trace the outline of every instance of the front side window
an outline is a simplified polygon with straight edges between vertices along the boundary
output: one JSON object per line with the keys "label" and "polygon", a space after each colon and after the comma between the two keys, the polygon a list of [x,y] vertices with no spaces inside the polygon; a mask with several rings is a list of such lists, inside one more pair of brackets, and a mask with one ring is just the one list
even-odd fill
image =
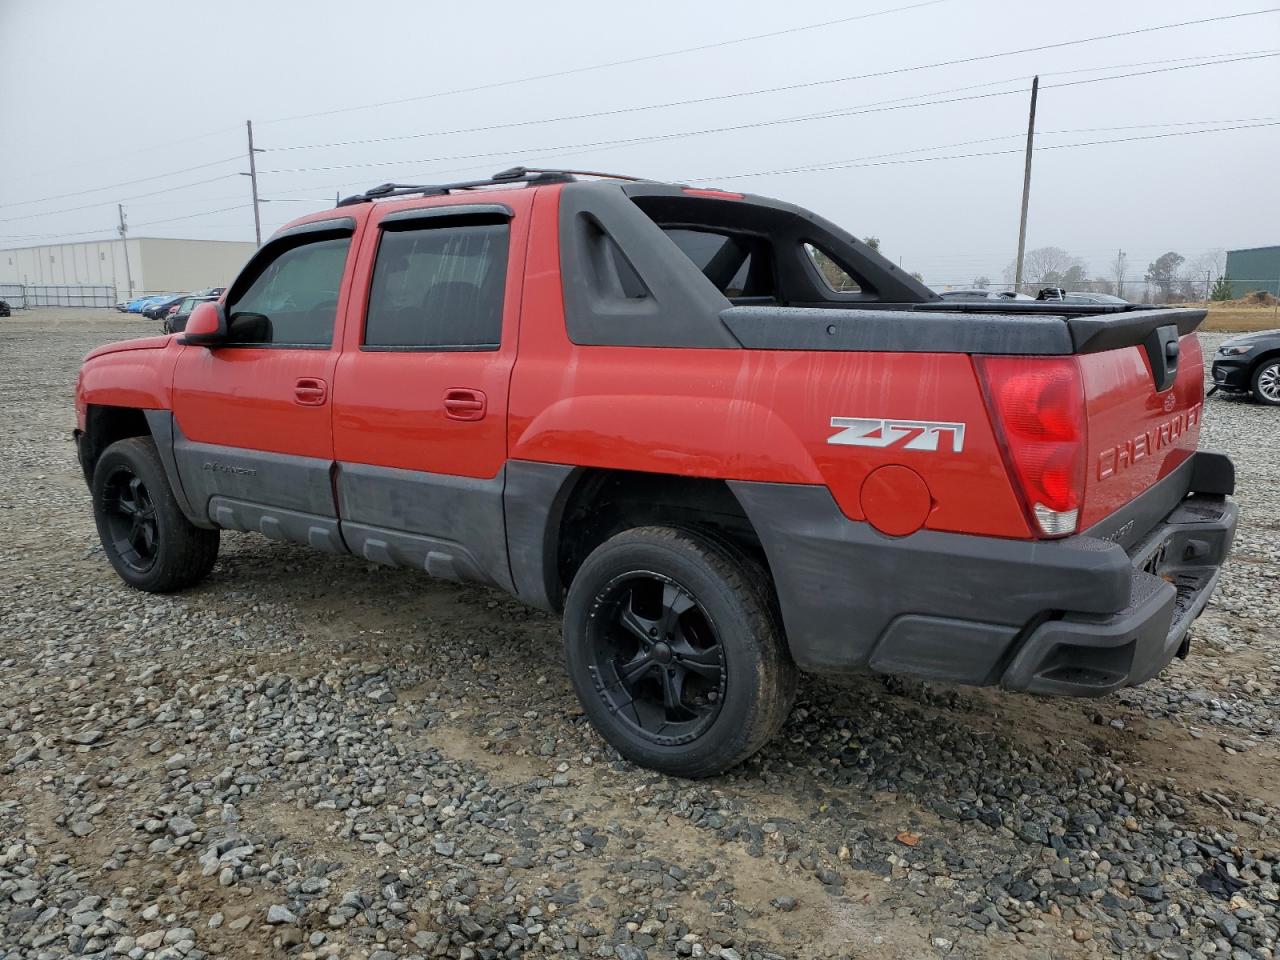
{"label": "front side window", "polygon": [[318,346],[331,345],[340,288],[351,237],[339,237],[316,241],[289,248],[267,264],[255,279],[228,307],[228,339],[232,344]]}
{"label": "front side window", "polygon": [[380,240],[371,286],[364,338],[365,348],[391,350],[494,350],[500,345],[508,247],[508,223],[474,223],[385,230]]}

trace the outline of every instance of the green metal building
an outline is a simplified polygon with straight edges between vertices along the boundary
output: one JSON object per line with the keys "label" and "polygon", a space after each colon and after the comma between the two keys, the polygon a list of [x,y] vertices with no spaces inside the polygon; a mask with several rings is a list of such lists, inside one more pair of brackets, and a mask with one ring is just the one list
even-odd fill
{"label": "green metal building", "polygon": [[1280,245],[1239,250],[1227,250],[1226,275],[1231,282],[1232,298],[1240,298],[1254,290],[1264,290],[1280,297]]}

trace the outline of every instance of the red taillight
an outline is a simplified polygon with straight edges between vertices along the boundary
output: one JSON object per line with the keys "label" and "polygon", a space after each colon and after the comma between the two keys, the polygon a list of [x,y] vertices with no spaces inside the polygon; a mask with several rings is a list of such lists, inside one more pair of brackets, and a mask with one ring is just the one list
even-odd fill
{"label": "red taillight", "polygon": [[1033,529],[1048,537],[1064,536],[1076,532],[1084,490],[1087,422],[1078,365],[1073,357],[976,357],[975,362],[984,387],[993,423],[1002,441],[1007,463],[1019,486]]}

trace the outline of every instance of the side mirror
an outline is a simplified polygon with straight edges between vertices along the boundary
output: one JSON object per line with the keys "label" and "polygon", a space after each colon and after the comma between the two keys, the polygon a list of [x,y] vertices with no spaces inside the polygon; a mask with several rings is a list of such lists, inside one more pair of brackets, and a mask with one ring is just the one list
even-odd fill
{"label": "side mirror", "polygon": [[207,301],[197,305],[189,316],[181,343],[188,345],[195,345],[209,347],[215,346],[225,341],[227,337],[227,323],[224,309],[220,303],[215,301]]}

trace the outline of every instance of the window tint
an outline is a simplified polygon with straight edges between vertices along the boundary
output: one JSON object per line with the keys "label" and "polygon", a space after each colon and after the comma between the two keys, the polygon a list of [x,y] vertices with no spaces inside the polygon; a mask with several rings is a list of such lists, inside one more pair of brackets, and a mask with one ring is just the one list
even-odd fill
{"label": "window tint", "polygon": [[665,233],[724,295],[728,298],[774,296],[773,276],[766,245],[730,235],[716,232],[678,228],[664,228]]}
{"label": "window tint", "polygon": [[380,242],[370,291],[364,345],[376,348],[452,348],[495,349],[500,341],[508,245],[508,224],[469,224],[383,232]]}
{"label": "window tint", "polygon": [[327,346],[331,343],[339,293],[350,237],[339,237],[307,243],[286,250],[270,263],[228,309],[229,341],[240,344],[278,344]]}
{"label": "window tint", "polygon": [[806,253],[826,285],[832,292],[841,293],[856,293],[861,292],[861,287],[849,274],[824,251],[810,243],[806,242],[803,246]]}

